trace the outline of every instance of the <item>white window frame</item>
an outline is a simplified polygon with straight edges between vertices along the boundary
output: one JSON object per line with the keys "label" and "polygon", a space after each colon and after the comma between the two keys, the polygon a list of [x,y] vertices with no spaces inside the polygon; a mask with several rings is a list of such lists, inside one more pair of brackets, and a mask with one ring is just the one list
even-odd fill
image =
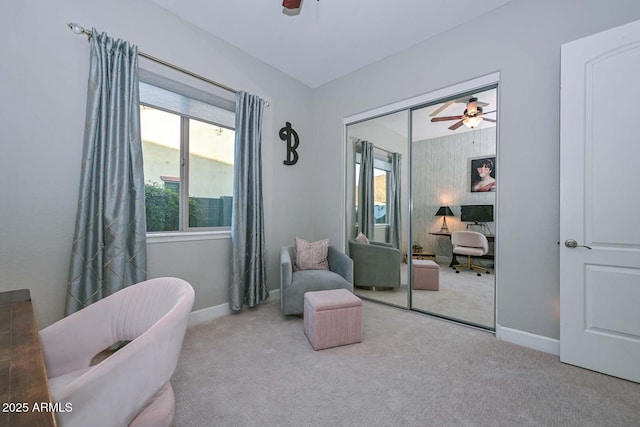
{"label": "white window frame", "polygon": [[180,156],[179,215],[179,230],[173,231],[146,232],[147,243],[158,243],[201,240],[231,239],[231,226],[215,227],[190,227],[188,215],[189,191],[189,120],[193,119],[226,129],[235,130],[235,102],[217,96],[165,78],[144,70],[140,70],[140,104],[180,116]]}

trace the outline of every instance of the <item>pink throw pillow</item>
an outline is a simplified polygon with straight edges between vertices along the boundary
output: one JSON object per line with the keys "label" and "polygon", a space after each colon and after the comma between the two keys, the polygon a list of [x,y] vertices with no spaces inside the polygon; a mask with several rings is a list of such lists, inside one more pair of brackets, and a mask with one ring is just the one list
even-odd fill
{"label": "pink throw pillow", "polygon": [[328,270],[329,267],[327,259],[329,240],[325,239],[315,242],[309,242],[301,238],[295,237],[295,254],[294,271],[301,270]]}

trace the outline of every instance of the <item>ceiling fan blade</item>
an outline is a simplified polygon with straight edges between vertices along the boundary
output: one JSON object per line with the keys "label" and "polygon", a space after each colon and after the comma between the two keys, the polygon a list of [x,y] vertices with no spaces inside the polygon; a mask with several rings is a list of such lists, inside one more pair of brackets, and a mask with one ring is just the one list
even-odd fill
{"label": "ceiling fan blade", "polygon": [[461,126],[463,125],[463,121],[461,119],[460,121],[454,124],[447,129],[454,130],[458,129]]}
{"label": "ceiling fan blade", "polygon": [[489,105],[489,103],[477,101],[477,106],[481,107],[485,107],[485,106]]}
{"label": "ceiling fan blade", "polygon": [[483,116],[485,114],[488,114],[496,112],[496,110],[492,110],[494,111],[483,112]]}
{"label": "ceiling fan blade", "polygon": [[451,116],[435,117],[431,119],[431,122],[436,122],[452,120],[459,120],[465,117],[458,115],[460,116]]}
{"label": "ceiling fan blade", "polygon": [[441,106],[429,115],[432,117],[436,116],[450,106],[456,101],[454,100],[451,100],[447,101]]}
{"label": "ceiling fan blade", "polygon": [[493,119],[488,119],[490,118],[483,117],[483,120],[486,121],[490,122],[497,123],[497,120]]}

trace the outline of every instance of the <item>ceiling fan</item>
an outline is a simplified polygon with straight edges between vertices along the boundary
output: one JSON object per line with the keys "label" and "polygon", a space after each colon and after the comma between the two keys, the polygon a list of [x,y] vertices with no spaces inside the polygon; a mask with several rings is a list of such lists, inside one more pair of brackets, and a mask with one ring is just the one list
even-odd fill
{"label": "ceiling fan", "polygon": [[[474,128],[480,124],[484,120],[495,123],[497,120],[484,117],[487,114],[493,113],[496,111],[483,112],[483,106],[486,106],[490,104],[479,102],[477,98],[473,97],[470,98],[462,115],[454,116],[433,117],[430,122],[436,122],[452,120],[459,120],[448,129],[455,130],[464,124],[466,126],[470,128]],[[431,114],[431,116],[436,115],[455,102],[460,102],[457,100],[450,100]]]}
{"label": "ceiling fan", "polygon": [[[455,103],[460,103],[465,104],[469,101],[468,100],[465,96],[461,98],[448,100],[437,109],[430,114],[431,117],[435,117],[443,111],[451,106]],[[485,107],[490,104],[483,102],[478,102],[477,105],[484,108]]]}

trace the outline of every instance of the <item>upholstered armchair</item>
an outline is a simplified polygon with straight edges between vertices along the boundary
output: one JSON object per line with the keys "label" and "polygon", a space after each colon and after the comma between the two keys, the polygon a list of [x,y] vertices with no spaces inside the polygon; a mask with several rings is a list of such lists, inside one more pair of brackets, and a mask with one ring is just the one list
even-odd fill
{"label": "upholstered armchair", "polygon": [[280,263],[281,267],[281,281],[280,285],[281,295],[281,309],[283,315],[298,315],[304,312],[304,292],[315,291],[343,288],[353,292],[353,264],[351,259],[345,254],[333,246],[328,247],[327,259],[329,270],[293,270],[295,257],[294,246],[281,247]]}
{"label": "upholstered armchair", "polygon": [[349,244],[349,255],[353,261],[354,265],[354,286],[364,288],[378,289],[385,288],[394,288],[400,286],[401,266],[401,255],[399,250],[386,243],[371,241],[368,243],[360,243],[354,239],[350,239]]}
{"label": "upholstered armchair", "polygon": [[[121,290],[63,319],[40,331],[40,335],[52,401],[72,404],[72,411],[56,414],[58,425],[64,427],[111,427],[170,426],[173,418],[175,401],[169,380],[176,367],[194,298],[194,291],[188,282],[175,278],[157,278],[138,283]],[[129,342],[101,362],[92,364],[95,356],[119,341]]]}

